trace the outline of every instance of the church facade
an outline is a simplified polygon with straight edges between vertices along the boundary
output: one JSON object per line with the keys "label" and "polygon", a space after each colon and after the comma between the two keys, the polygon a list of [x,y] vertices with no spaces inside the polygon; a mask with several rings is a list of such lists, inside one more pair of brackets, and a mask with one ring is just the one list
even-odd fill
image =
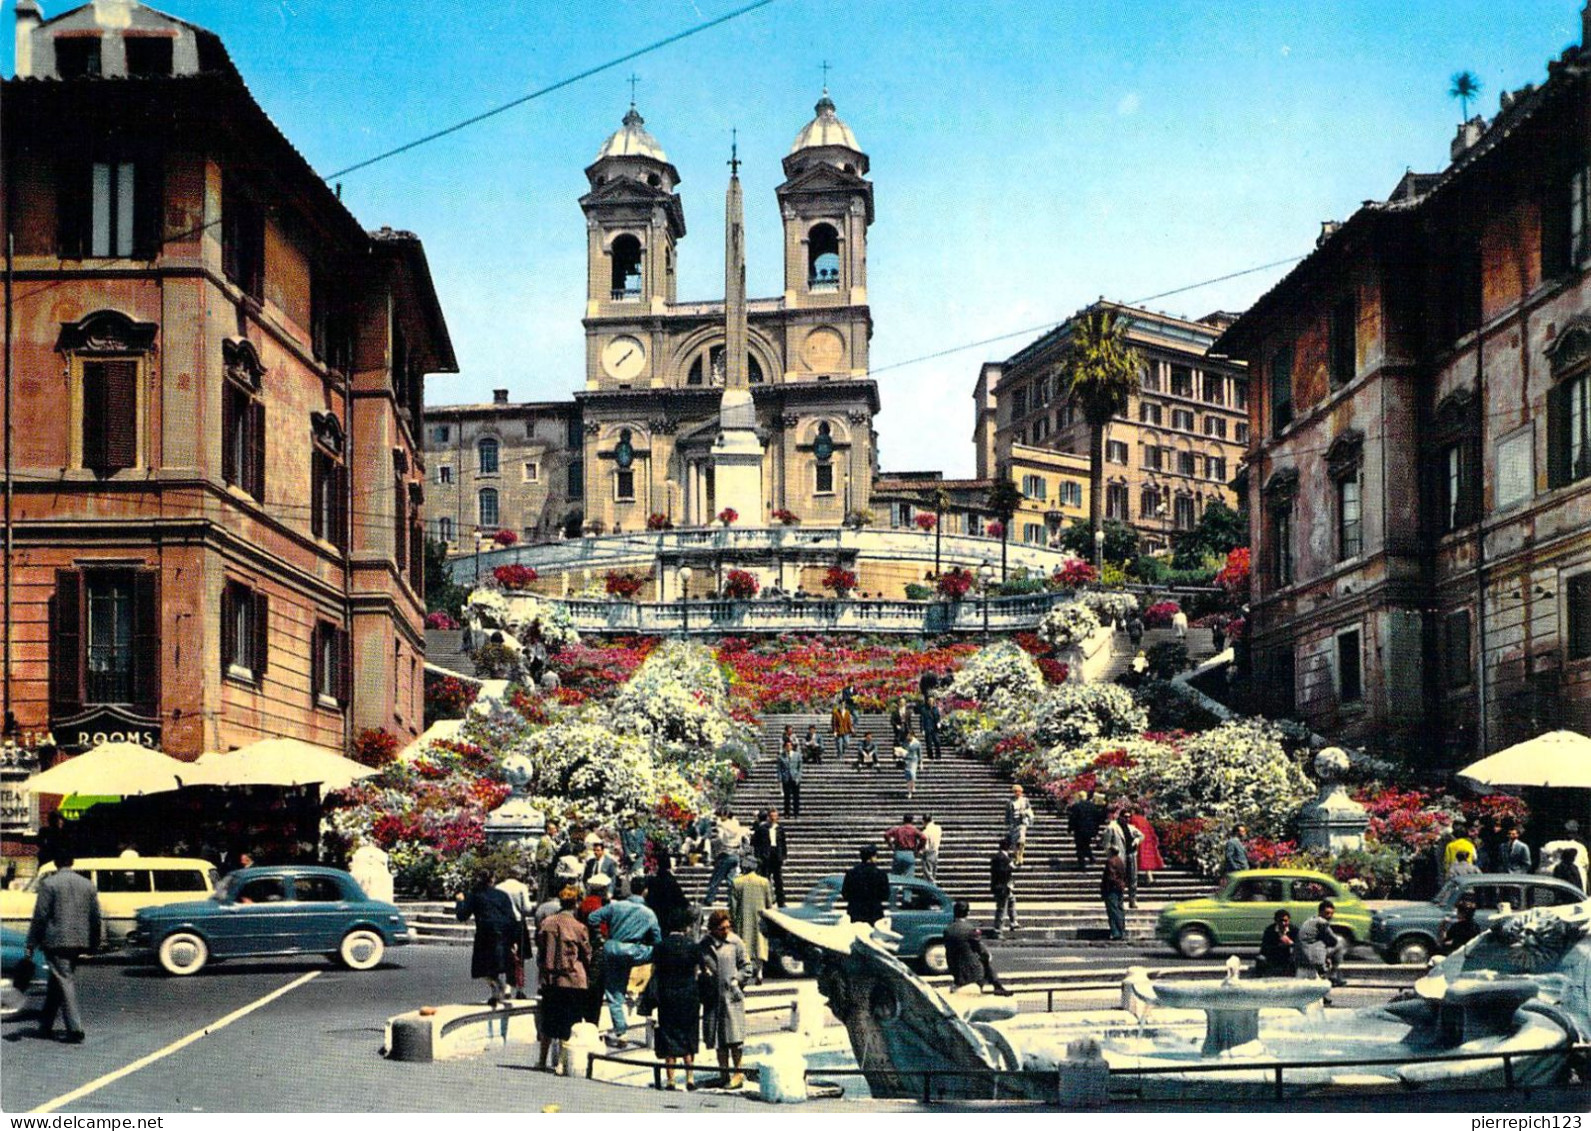
{"label": "church facade", "polygon": [[[712,453],[721,436],[720,405],[725,386],[742,383],[751,393],[762,457],[758,514],[737,512],[741,526],[770,526],[777,512],[790,512],[809,524],[833,526],[868,508],[877,461],[873,420],[880,403],[867,361],[872,324],[867,295],[867,235],[874,208],[867,158],[826,93],[783,161],[785,180],[776,191],[784,228],[784,289],[781,296],[744,301],[744,375],[727,372],[737,362],[725,329],[733,312],[722,302],[680,302],[676,293],[676,262],[686,230],[678,173],[633,106],[586,172],[591,190],[580,199],[588,234],[585,386],[576,396],[582,423],[585,527],[592,532],[639,531],[656,515],[677,526],[712,524],[725,506]],[[736,249],[729,249],[725,277],[733,306]]]}

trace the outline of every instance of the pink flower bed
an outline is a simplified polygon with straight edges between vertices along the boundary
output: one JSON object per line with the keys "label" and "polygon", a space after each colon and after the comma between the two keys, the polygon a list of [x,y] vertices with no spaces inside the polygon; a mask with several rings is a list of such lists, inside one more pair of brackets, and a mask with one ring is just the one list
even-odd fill
{"label": "pink flower bed", "polygon": [[1180,611],[1180,605],[1174,601],[1161,601],[1150,606],[1143,614],[1144,625],[1148,628],[1161,628],[1171,626],[1172,618]]}
{"label": "pink flower bed", "polygon": [[759,646],[738,638],[726,638],[718,644],[717,656],[729,676],[732,704],[757,714],[826,709],[848,684],[854,687],[860,709],[879,712],[902,696],[917,697],[920,677],[929,670],[938,673],[958,668],[979,647],[974,644],[957,644],[922,650],[886,645],[852,645],[817,637],[785,637]]}

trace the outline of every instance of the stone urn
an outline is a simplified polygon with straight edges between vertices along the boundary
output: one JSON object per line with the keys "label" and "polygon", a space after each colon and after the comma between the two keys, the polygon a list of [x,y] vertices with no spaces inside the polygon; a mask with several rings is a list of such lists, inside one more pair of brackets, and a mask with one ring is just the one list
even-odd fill
{"label": "stone urn", "polygon": [[488,842],[495,846],[517,845],[526,848],[532,847],[545,830],[545,815],[533,806],[527,790],[532,770],[530,763],[522,755],[512,755],[504,762],[504,774],[512,790],[508,799],[485,819],[485,834]]}
{"label": "stone urn", "polygon": [[1363,806],[1349,797],[1342,780],[1350,766],[1347,752],[1338,747],[1328,747],[1321,750],[1314,759],[1313,768],[1321,784],[1318,796],[1302,810],[1299,820],[1301,847],[1307,849],[1321,849],[1335,854],[1342,851],[1362,848],[1369,817]]}

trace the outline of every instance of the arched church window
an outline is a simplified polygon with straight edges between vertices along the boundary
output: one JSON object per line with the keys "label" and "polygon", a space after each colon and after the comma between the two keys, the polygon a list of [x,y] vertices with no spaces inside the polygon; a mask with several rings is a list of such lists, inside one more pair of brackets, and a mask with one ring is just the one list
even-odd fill
{"label": "arched church window", "polygon": [[639,241],[634,235],[624,234],[614,239],[610,252],[612,267],[611,284],[612,298],[618,301],[639,298],[642,292],[642,274],[643,250]]}
{"label": "arched church window", "polygon": [[[708,383],[723,386],[726,379],[725,347],[721,344],[713,346],[697,355],[687,372],[687,386],[700,386]],[[747,374],[750,385],[764,383],[765,375],[756,357],[747,353]]]}
{"label": "arched church window", "polygon": [[825,223],[816,225],[809,233],[808,240],[809,272],[808,285],[810,290],[834,290],[838,288],[840,267],[839,252],[839,235],[834,226]]}
{"label": "arched church window", "polygon": [[751,384],[759,384],[764,382],[764,375],[760,365],[755,356],[748,354],[747,360],[748,370],[748,382]]}

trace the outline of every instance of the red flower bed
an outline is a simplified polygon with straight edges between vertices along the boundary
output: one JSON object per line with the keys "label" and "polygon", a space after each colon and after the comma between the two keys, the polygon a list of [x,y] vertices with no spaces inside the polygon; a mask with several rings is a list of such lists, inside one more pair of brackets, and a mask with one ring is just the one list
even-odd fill
{"label": "red flower bed", "polygon": [[1225,565],[1215,575],[1214,581],[1227,591],[1228,595],[1240,603],[1248,597],[1251,572],[1251,551],[1246,547],[1240,547],[1229,551]]}
{"label": "red flower bed", "polygon": [[364,765],[379,768],[387,765],[394,761],[400,748],[398,738],[383,729],[371,728],[363,731],[355,738],[350,756],[354,760]]}
{"label": "red flower bed", "polygon": [[503,589],[513,591],[528,589],[538,578],[537,570],[517,563],[496,567],[493,571],[493,577]]}
{"label": "red flower bed", "polygon": [[781,508],[772,512],[772,518],[778,522],[786,526],[798,525],[801,521],[799,516],[792,511],[786,508]]}
{"label": "red flower bed", "polygon": [[515,687],[509,698],[509,705],[528,722],[534,725],[545,725],[550,721],[544,706],[540,698],[527,693],[524,689]]}
{"label": "red flower bed", "polygon": [[748,571],[737,569],[730,569],[725,576],[724,595],[730,599],[737,600],[748,600],[756,596],[761,587],[758,579]]}
{"label": "red flower bed", "polygon": [[1035,659],[1047,684],[1057,685],[1065,683],[1069,676],[1069,664],[1044,656],[1040,656]]}
{"label": "red flower bed", "polygon": [[605,590],[608,595],[624,599],[630,599],[636,596],[644,587],[646,579],[639,574],[615,571],[608,571],[605,580]]}
{"label": "red flower bed", "polygon": [[649,531],[662,531],[671,530],[673,526],[671,519],[665,513],[653,513],[648,516],[645,528]]}
{"label": "red flower bed", "polygon": [[785,637],[755,647],[738,638],[725,639],[717,649],[717,656],[729,679],[732,707],[758,714],[827,709],[845,686],[853,685],[861,710],[880,711],[900,697],[917,697],[921,675],[929,671],[937,673],[955,669],[977,650],[976,644],[956,644],[921,650],[900,646],[847,644],[823,637]]}
{"label": "red flower bed", "polygon": [[1180,605],[1174,601],[1162,601],[1154,604],[1144,611],[1143,618],[1144,623],[1147,628],[1161,628],[1171,626],[1172,618],[1180,611]]}
{"label": "red flower bed", "polygon": [[[974,584],[973,575],[967,570],[957,566],[939,576],[937,587],[939,594],[951,601],[960,601],[970,592]],[[932,518],[930,514],[918,517]]]}
{"label": "red flower bed", "polygon": [[560,677],[561,692],[581,692],[581,702],[587,696],[606,698],[629,678],[656,646],[657,637],[627,637],[601,643],[586,643],[567,645],[551,657],[551,665]]}
{"label": "red flower bed", "polygon": [[502,547],[510,547],[516,545],[520,540],[518,534],[511,530],[504,529],[499,531],[493,536],[493,541],[498,545]]}
{"label": "red flower bed", "polygon": [[1152,820],[1159,838],[1159,846],[1163,857],[1169,865],[1194,868],[1200,868],[1197,853],[1197,837],[1207,828],[1208,822],[1202,818],[1191,818],[1180,820]]}
{"label": "red flower bed", "polygon": [[447,630],[453,630],[459,627],[458,623],[445,611],[437,611],[426,614],[425,622],[426,629]]}
{"label": "red flower bed", "polygon": [[1070,560],[1052,574],[1051,580],[1057,587],[1074,589],[1098,580],[1098,572],[1090,563],[1075,558]]}
{"label": "red flower bed", "polygon": [[1091,764],[1091,768],[1096,770],[1116,768],[1127,769],[1134,767],[1139,763],[1124,750],[1106,751],[1094,759]]}
{"label": "red flower bed", "polygon": [[1037,657],[1050,654],[1052,650],[1049,644],[1044,641],[1033,632],[1018,632],[1014,638],[1017,645],[1030,655]]}
{"label": "red flower bed", "polygon": [[475,702],[479,692],[479,685],[453,676],[437,677],[427,674],[425,681],[425,713],[427,721],[461,718],[469,707]]}
{"label": "red flower bed", "polygon": [[1268,868],[1281,866],[1298,852],[1297,843],[1291,840],[1272,840],[1261,836],[1245,842],[1245,847],[1251,868]]}

